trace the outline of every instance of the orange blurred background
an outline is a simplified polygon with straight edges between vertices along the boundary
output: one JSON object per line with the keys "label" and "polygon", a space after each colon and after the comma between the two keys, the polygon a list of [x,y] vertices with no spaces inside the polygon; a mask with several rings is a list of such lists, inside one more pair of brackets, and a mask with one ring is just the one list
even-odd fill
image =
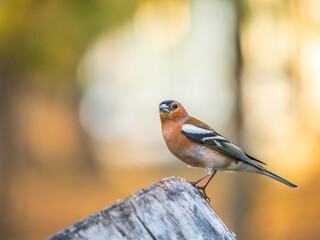
{"label": "orange blurred background", "polygon": [[252,155],[268,163],[268,169],[298,185],[299,189],[295,190],[266,177],[243,173],[237,174],[218,173],[208,188],[211,204],[226,225],[237,234],[238,239],[320,239],[320,212],[319,173],[320,161],[320,2],[316,0],[293,0],[289,1],[271,0],[146,0],[52,1],[15,0],[0,2],[0,239],[44,239],[64,228],[164,177],[180,176],[192,181],[203,175],[203,170],[188,168],[168,152],[162,138],[157,106],[162,100],[175,99],[181,102],[190,114],[206,122],[223,135],[234,141]]}

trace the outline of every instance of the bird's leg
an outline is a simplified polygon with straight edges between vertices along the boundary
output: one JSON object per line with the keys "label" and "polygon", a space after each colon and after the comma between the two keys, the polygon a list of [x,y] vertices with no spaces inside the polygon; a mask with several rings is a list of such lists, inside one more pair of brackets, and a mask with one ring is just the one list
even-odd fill
{"label": "bird's leg", "polygon": [[193,182],[190,182],[190,184],[193,184],[191,185],[196,186],[196,184],[197,184],[205,178],[209,176],[211,174],[206,173],[206,174],[197,180]]}
{"label": "bird's leg", "polygon": [[198,189],[203,191],[201,193],[205,200],[209,199],[208,200],[208,202],[210,202],[210,198],[206,195],[205,190],[207,186],[211,180],[215,175],[217,171],[218,170],[214,170],[214,171],[211,176],[206,183],[202,186],[201,187],[197,186]]}

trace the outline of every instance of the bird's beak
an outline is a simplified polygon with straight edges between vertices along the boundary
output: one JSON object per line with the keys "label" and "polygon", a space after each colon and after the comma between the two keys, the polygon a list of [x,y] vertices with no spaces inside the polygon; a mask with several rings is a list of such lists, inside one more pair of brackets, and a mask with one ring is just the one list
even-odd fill
{"label": "bird's beak", "polygon": [[167,105],[166,104],[162,104],[161,106],[160,104],[159,110],[163,112],[169,113],[170,111]]}

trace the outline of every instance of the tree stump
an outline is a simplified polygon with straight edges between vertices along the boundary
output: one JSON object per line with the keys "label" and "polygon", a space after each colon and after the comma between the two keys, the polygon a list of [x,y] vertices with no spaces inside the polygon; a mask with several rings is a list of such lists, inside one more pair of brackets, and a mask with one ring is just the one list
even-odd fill
{"label": "tree stump", "polygon": [[149,186],[133,194],[123,201],[119,200],[110,206],[88,217],[52,236],[49,240],[84,239],[130,239],[137,240],[161,239],[165,240],[172,239],[220,239],[231,240],[235,239],[235,234],[225,226],[212,208],[203,198],[200,192],[187,181],[181,178],[170,177]]}

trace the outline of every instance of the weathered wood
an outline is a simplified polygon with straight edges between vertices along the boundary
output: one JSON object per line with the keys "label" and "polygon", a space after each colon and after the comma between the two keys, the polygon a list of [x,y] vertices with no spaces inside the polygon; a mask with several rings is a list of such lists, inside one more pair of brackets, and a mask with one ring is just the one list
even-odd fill
{"label": "weathered wood", "polygon": [[235,239],[234,233],[227,228],[207,202],[202,197],[199,191],[188,182],[185,179],[170,177],[149,186],[133,194],[123,201],[118,200],[112,205],[63,230],[57,234],[50,238],[50,240],[81,239],[147,239],[162,239],[166,240],[171,239],[227,239]]}

